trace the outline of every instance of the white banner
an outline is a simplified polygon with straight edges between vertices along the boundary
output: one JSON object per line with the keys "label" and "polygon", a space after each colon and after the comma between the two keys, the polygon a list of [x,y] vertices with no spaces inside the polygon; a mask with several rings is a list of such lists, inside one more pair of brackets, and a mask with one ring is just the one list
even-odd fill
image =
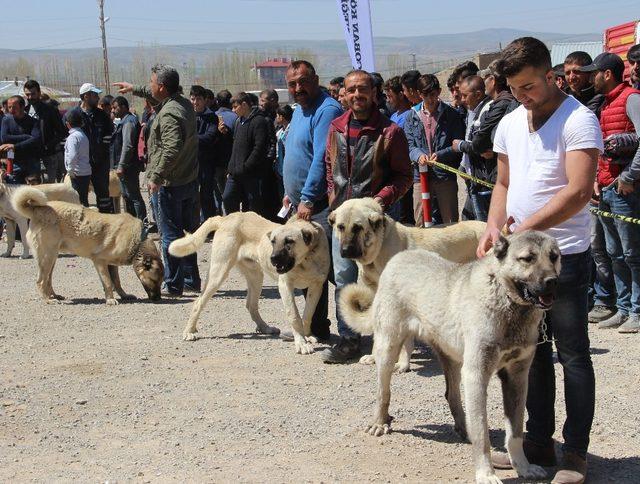
{"label": "white banner", "polygon": [[345,37],[352,63],[353,69],[361,69],[370,72],[375,72],[375,62],[369,0],[337,0],[340,17],[344,27]]}

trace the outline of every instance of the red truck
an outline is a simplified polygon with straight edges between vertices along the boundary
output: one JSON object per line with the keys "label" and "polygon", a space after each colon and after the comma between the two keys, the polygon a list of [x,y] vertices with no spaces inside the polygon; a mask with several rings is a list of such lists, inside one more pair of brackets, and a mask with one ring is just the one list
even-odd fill
{"label": "red truck", "polygon": [[640,43],[640,20],[635,20],[616,26],[605,29],[603,42],[605,51],[611,52],[620,56],[625,62],[626,67],[625,72],[625,81],[629,76],[629,65],[627,59],[627,51],[634,45]]}

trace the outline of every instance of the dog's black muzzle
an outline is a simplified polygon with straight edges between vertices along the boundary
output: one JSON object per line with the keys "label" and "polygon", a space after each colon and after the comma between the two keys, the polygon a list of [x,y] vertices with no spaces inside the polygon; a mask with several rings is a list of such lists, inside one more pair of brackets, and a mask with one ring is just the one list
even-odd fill
{"label": "dog's black muzzle", "polygon": [[278,274],[285,274],[293,268],[295,264],[295,260],[287,252],[283,250],[278,252],[271,255],[270,260],[275,269]]}
{"label": "dog's black muzzle", "polygon": [[354,244],[350,244],[348,245],[343,245],[340,249],[340,253],[341,257],[349,259],[357,259],[363,256],[362,251],[358,245]]}
{"label": "dog's black muzzle", "polygon": [[553,303],[557,289],[558,281],[558,277],[549,277],[536,284],[521,282],[518,285],[523,299],[535,306],[542,309],[549,309]]}

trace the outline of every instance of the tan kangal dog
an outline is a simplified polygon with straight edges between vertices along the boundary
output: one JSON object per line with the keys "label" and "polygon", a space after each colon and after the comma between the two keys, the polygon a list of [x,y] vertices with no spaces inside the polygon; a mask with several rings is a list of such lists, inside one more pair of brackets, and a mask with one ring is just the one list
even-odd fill
{"label": "tan kangal dog", "polygon": [[[358,283],[364,283],[375,291],[380,276],[390,259],[403,250],[419,248],[431,251],[453,262],[469,262],[474,260],[479,239],[484,233],[486,226],[485,222],[469,221],[443,226],[438,226],[426,229],[406,226],[396,222],[390,217],[385,215],[381,206],[372,198],[348,199],[329,215],[329,220],[339,241],[342,256],[353,260],[357,263],[359,270]],[[409,361],[414,346],[412,337],[405,343],[396,370],[400,372],[409,371]],[[359,361],[364,364],[371,364],[375,363],[373,355],[365,355]]]}
{"label": "tan kangal dog", "polygon": [[121,286],[117,266],[132,265],[150,300],[159,300],[163,273],[162,259],[154,243],[145,237],[142,221],[128,214],[103,214],[83,206],[62,202],[49,202],[43,193],[33,187],[21,187],[14,195],[12,202],[16,211],[31,220],[30,227],[26,235],[33,249],[38,266],[37,288],[46,302],[54,302],[64,298],[55,293],[52,286],[52,273],[59,253],[69,253],[91,259],[97,271],[103,286],[107,304],[118,304],[113,294],[114,289],[122,299],[131,299],[136,297],[125,293]]}
{"label": "tan kangal dog", "polygon": [[[190,317],[182,335],[185,340],[196,340],[198,318],[205,305],[226,279],[231,269],[236,266],[247,281],[247,293],[246,306],[259,333],[279,334],[280,330],[267,324],[259,314],[258,305],[265,274],[277,281],[280,295],[284,305],[286,318],[292,327],[296,352],[300,354],[311,354],[314,350],[312,344],[314,340],[311,336],[311,319],[321,295],[323,284],[327,277],[330,266],[330,258],[327,238],[321,226],[317,223],[294,219],[289,220],[287,224],[281,225],[269,221],[252,212],[237,212],[224,217],[211,217],[195,232],[172,242],[169,247],[169,253],[179,258],[194,253],[202,246],[210,233],[215,232],[211,248],[209,275],[203,291],[193,306]],[[294,300],[294,289],[307,289],[305,309],[301,318]]]}
{"label": "tan kangal dog", "polygon": [[[487,414],[487,390],[490,379],[496,372],[501,381],[506,422],[506,447],[512,464],[518,475],[528,479],[539,479],[546,476],[544,469],[528,462],[523,450],[523,425],[529,370],[534,355],[544,311],[552,305],[560,271],[560,251],[555,239],[541,232],[528,231],[500,239],[485,258],[466,264],[455,264],[431,252],[420,250],[406,251],[393,258],[383,272],[376,292],[363,284],[352,284],[343,289],[340,299],[340,307],[348,324],[363,334],[375,333],[374,350],[378,378],[377,407],[374,420],[366,432],[378,436],[389,433],[390,380],[404,340],[416,337],[428,343],[438,355],[445,376],[446,396],[455,424],[455,429],[463,438],[468,437],[472,444],[477,483],[500,483],[491,464]],[[465,389],[466,422],[460,394],[461,380]]]}
{"label": "tan kangal dog", "polygon": [[[17,185],[5,184],[0,175],[0,218],[4,219],[6,223],[7,241],[7,249],[0,257],[10,257],[15,245],[16,225],[20,230],[23,248],[22,259],[31,258],[29,244],[26,236],[28,229],[28,218],[16,211],[11,203],[11,199],[14,193],[21,187],[26,185]],[[54,201],[63,201],[76,204],[80,203],[77,192],[71,187],[61,183],[53,183],[51,184],[41,184],[31,186],[42,192],[46,196],[47,200]]]}

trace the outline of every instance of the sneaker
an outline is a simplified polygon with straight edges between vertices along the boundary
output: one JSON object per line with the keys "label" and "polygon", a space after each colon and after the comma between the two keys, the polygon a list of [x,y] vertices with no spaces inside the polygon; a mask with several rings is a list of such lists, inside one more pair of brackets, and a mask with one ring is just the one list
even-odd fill
{"label": "sneaker", "polygon": [[558,470],[551,482],[553,484],[582,484],[585,480],[587,472],[587,462],[585,458],[573,452],[565,452],[563,456]]}
{"label": "sneaker", "polygon": [[593,308],[588,314],[588,319],[589,323],[598,323],[607,319],[608,319],[617,313],[617,309],[614,305],[613,307],[604,305],[596,304]]}
{"label": "sneaker", "polygon": [[324,363],[333,364],[342,364],[351,362],[357,360],[361,355],[360,342],[360,338],[341,337],[340,341],[332,347],[324,350],[320,353],[320,358]]}
{"label": "sneaker", "polygon": [[[534,464],[544,467],[552,467],[556,465],[557,461],[553,441],[550,445],[544,446],[539,445],[529,440],[525,439],[523,442],[523,450],[530,464]],[[495,469],[512,469],[512,467],[508,453],[502,452],[492,452],[491,457],[491,461]]]}
{"label": "sneaker", "polygon": [[629,315],[628,319],[618,328],[618,333],[638,333],[640,330],[640,314],[633,313]]}
{"label": "sneaker", "polygon": [[183,290],[184,292],[194,294],[198,294],[202,291],[201,290],[200,288],[196,288],[190,285],[186,284],[185,283]]}
{"label": "sneaker", "polygon": [[606,320],[605,320],[598,323],[598,329],[610,329],[618,327],[625,323],[628,319],[628,315],[618,312]]}
{"label": "sneaker", "polygon": [[172,298],[181,297],[182,293],[170,290],[170,289],[163,285],[161,289],[161,296],[163,297]]}

